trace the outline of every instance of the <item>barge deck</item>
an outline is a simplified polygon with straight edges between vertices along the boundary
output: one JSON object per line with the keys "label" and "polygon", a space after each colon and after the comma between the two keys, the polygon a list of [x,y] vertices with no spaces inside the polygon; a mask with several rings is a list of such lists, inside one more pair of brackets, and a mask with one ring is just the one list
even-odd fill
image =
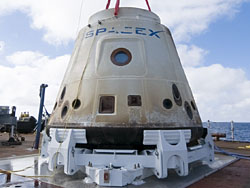
{"label": "barge deck", "polygon": [[[49,187],[53,188],[66,187],[86,187],[90,188],[95,187],[99,187],[94,184],[90,184],[86,185],[83,180],[85,176],[81,171],[72,176],[68,176],[63,173],[63,169],[59,168],[53,173],[47,170],[47,166],[46,159],[40,158],[37,150],[33,150],[32,148],[35,137],[33,134],[29,134],[25,136],[25,140],[22,145],[6,146],[2,146],[0,143],[0,187]],[[145,179],[145,183],[139,186],[131,185],[126,187],[156,187],[165,187],[169,188],[176,187],[187,187],[192,188],[205,187],[223,187],[227,188],[242,187],[250,187],[250,175],[249,171],[250,165],[250,160],[236,158],[236,157],[225,155],[217,153],[215,156],[215,161],[212,165],[198,164],[193,164],[189,167],[192,169],[189,175],[184,177],[180,177],[173,172],[170,172],[168,178],[160,180],[153,176]],[[219,141],[215,141],[215,145],[228,152],[233,152],[250,157],[250,143]],[[6,141],[8,134],[4,133],[0,133],[0,141]]]}

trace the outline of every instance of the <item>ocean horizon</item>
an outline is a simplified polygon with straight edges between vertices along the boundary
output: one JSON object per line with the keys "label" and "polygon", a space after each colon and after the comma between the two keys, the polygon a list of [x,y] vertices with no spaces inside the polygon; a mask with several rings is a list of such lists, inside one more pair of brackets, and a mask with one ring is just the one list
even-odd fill
{"label": "ocean horizon", "polygon": [[[234,132],[234,141],[246,142],[250,142],[250,122],[233,122]],[[221,140],[233,141],[232,140],[232,135],[231,126],[231,122],[216,122],[210,121],[210,128],[211,133],[224,133],[226,134],[226,138],[221,138]],[[203,122],[203,126],[206,127],[208,127],[208,122]]]}

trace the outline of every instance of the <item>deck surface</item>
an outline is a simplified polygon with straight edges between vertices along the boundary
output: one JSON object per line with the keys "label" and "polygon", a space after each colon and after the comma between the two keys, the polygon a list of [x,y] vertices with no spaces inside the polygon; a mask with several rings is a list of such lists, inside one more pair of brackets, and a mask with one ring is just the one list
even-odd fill
{"label": "deck surface", "polygon": [[[0,143],[0,187],[44,187],[58,188],[61,187],[89,187],[87,188],[98,187],[94,184],[90,184],[86,185],[83,181],[85,175],[80,172],[73,176],[68,176],[63,173],[63,169],[57,169],[54,174],[48,171],[46,160],[42,159],[38,156],[38,150],[33,150],[32,148],[35,138],[35,134],[24,134],[25,140],[22,145],[8,146],[2,146]],[[184,187],[196,188],[216,187],[228,188],[241,187],[250,187],[250,160],[242,160],[244,159],[237,160],[233,157],[219,154],[216,154],[216,160],[211,166],[205,165],[193,165],[189,175],[185,177],[180,177],[175,174],[170,172],[168,178],[160,180],[153,176],[145,179],[145,184],[138,186],[131,185],[126,187],[154,187],[156,186],[160,188]],[[241,154],[246,156],[250,156],[250,143],[215,141],[215,144],[221,148],[227,151]],[[8,133],[0,133],[0,142],[8,139]],[[14,171],[22,169],[26,170],[14,173],[9,173],[8,170]],[[51,176],[49,177],[28,177],[31,176],[42,176]],[[26,167],[31,167],[26,169]]]}
{"label": "deck surface", "polygon": [[224,168],[197,182],[190,186],[188,187],[191,188],[209,188],[213,187],[230,188],[249,188],[250,186],[250,161],[248,160],[241,159],[241,160],[235,162],[230,165],[229,165]]}
{"label": "deck surface", "polygon": [[240,154],[250,157],[250,142],[246,143],[247,142],[238,142],[222,141],[215,141],[215,145],[227,151]]}
{"label": "deck surface", "polygon": [[8,146],[2,145],[2,143],[8,141],[9,137],[9,134],[7,133],[0,133],[0,159],[3,158],[20,156],[38,154],[39,152],[38,150],[34,150],[33,147],[34,142],[35,138],[35,135],[33,134],[25,134],[19,135],[25,138],[25,142],[24,140],[21,145],[16,145]]}

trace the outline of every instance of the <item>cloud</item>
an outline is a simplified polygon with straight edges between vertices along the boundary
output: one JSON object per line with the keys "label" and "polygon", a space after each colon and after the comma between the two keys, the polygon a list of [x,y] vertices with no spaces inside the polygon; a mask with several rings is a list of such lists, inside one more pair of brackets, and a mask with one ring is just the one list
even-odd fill
{"label": "cloud", "polygon": [[[170,27],[173,32],[174,37],[177,42],[186,41],[190,39],[193,35],[202,33],[208,28],[209,24],[218,18],[225,15],[230,16],[234,15],[237,11],[239,6],[247,0],[210,0],[206,1],[194,0],[182,0],[176,1],[168,0],[166,1],[151,1],[152,10],[160,16],[163,23]],[[67,0],[45,0],[41,1],[27,0],[0,0],[0,16],[17,10],[21,11],[30,16],[31,20],[31,27],[34,29],[45,30],[44,39],[49,43],[58,45],[65,44],[76,37],[81,4],[81,0],[74,0],[74,3]],[[83,4],[80,27],[85,26],[90,15],[105,8],[106,1],[94,0],[90,2],[83,0]],[[133,6],[142,8],[146,8],[145,1],[126,0],[121,2],[121,6]],[[112,8],[114,6],[115,1],[112,1]]]}
{"label": "cloud", "polygon": [[247,79],[245,72],[241,69],[236,69],[224,67],[218,64],[213,64],[213,65],[195,68],[193,67],[186,67],[185,70],[197,103],[203,121],[209,120],[216,121],[250,121],[249,113],[250,109],[250,80]]}
{"label": "cloud", "polygon": [[191,67],[200,66],[203,64],[205,56],[206,55],[208,54],[208,51],[205,50],[194,45],[189,46],[189,45],[188,45],[181,44],[177,45],[177,50],[179,54],[182,64],[184,67],[188,67],[193,66]]}
{"label": "cloud", "polygon": [[49,58],[43,55],[38,52],[26,51],[21,51],[19,52],[15,52],[15,53],[11,55],[6,57],[7,61],[13,65],[18,66],[30,66],[35,67],[41,63],[41,62],[49,60],[47,59]]}
{"label": "cloud", "polygon": [[40,101],[39,96],[39,88],[42,83],[45,83],[49,85],[46,91],[46,105],[49,111],[51,111],[55,101],[56,96],[68,62],[70,57],[69,55],[62,56],[52,59],[37,52],[24,51],[22,52],[17,52],[7,57],[7,63],[8,63],[15,67],[12,67],[0,65],[0,91],[1,105],[16,105],[17,109],[18,115],[23,111],[29,111],[32,115],[37,116]]}
{"label": "cloud", "polygon": [[0,55],[4,50],[5,45],[4,41],[0,41]]}
{"label": "cloud", "polygon": [[155,7],[156,12],[161,16],[162,22],[168,26],[173,32],[174,37],[176,42],[187,41],[194,35],[196,35],[206,31],[210,23],[215,21],[215,20],[224,16],[232,17],[237,13],[240,6],[243,2],[246,2],[246,0],[207,0],[209,1],[191,0],[188,1],[184,0],[179,0],[177,1],[165,1],[164,3],[161,1],[152,1],[152,6]]}
{"label": "cloud", "polygon": [[247,77],[245,72],[241,69],[237,69],[226,67],[220,64],[213,64],[209,66],[204,66],[203,63],[206,59],[207,51],[196,46],[192,45],[178,45],[177,47],[179,54],[181,60],[188,79],[198,107],[202,120],[205,121],[209,120],[216,121],[232,121],[230,120],[239,121],[250,121],[250,118],[248,114],[250,110],[250,81]]}
{"label": "cloud", "polygon": [[[14,11],[20,11],[28,15],[31,19],[31,28],[37,30],[41,30],[45,31],[44,36],[43,35],[44,40],[51,44],[58,45],[66,44],[70,41],[75,39],[77,34],[78,23],[80,14],[80,9],[82,0],[76,0],[72,3],[71,1],[65,0],[45,0],[41,1],[27,0],[0,0],[0,16],[3,15],[9,14]],[[80,28],[87,25],[87,21],[90,15],[91,15],[97,11],[104,9],[106,1],[99,2],[101,1],[94,0],[90,3],[85,0],[83,0],[82,16],[80,24],[81,24]]]}

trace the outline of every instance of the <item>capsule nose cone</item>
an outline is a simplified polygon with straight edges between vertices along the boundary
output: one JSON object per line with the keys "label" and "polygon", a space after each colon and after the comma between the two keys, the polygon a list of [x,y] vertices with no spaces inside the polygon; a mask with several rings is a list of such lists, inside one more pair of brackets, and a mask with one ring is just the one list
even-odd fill
{"label": "capsule nose cone", "polygon": [[202,134],[202,127],[198,111],[195,105],[193,96],[178,56],[173,40],[169,31],[165,26],[161,25],[159,17],[153,13],[146,10],[135,8],[121,8],[117,17],[113,15],[114,9],[105,10],[97,13],[92,16],[89,21],[91,27],[86,27],[81,31],[76,43],[75,50],[73,54],[58,95],[54,111],[49,122],[50,127],[82,128],[87,130],[88,143],[99,147],[101,145],[114,147],[116,145],[122,148],[131,147],[142,147],[142,140],[143,130],[148,129],[156,129],[199,128],[197,138],[200,138]]}

